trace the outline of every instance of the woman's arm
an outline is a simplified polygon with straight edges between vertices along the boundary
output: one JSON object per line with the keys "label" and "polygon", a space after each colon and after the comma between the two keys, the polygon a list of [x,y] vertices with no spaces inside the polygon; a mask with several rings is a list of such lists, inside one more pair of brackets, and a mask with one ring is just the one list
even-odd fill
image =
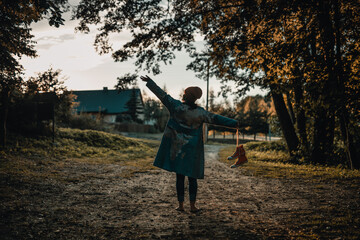
{"label": "woman's arm", "polygon": [[179,101],[174,99],[159,87],[150,77],[146,76],[142,76],[140,77],[145,83],[146,81],[146,85],[158,98],[165,106],[170,112],[173,110]]}
{"label": "woman's arm", "polygon": [[205,122],[208,123],[223,126],[227,127],[236,128],[238,127],[238,121],[233,119],[216,114],[210,112],[206,112]]}

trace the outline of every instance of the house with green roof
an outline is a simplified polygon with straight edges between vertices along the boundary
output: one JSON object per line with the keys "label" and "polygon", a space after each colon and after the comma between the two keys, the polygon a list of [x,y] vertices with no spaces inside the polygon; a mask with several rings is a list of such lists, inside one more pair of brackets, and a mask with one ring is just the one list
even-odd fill
{"label": "house with green roof", "polygon": [[101,90],[88,90],[72,91],[76,97],[75,102],[75,109],[78,114],[89,114],[95,117],[100,115],[106,123],[111,123],[129,121],[142,122],[144,119],[144,105],[140,89],[130,89],[118,91],[119,90],[111,90],[105,87]]}

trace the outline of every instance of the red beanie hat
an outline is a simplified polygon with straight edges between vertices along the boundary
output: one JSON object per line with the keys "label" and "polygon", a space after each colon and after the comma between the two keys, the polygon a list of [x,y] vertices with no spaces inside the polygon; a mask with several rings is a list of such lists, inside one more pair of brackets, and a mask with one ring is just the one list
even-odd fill
{"label": "red beanie hat", "polygon": [[202,94],[202,90],[198,87],[194,86],[190,87],[189,87],[185,89],[184,94],[185,96],[186,94],[186,99],[190,101],[194,102],[198,99],[201,98]]}

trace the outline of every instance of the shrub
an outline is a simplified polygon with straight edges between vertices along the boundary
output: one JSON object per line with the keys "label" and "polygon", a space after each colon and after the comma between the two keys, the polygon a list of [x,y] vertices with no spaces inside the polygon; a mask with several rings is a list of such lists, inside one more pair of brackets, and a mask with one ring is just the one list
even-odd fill
{"label": "shrub", "polygon": [[67,127],[80,129],[85,130],[83,129],[100,130],[104,130],[103,123],[101,120],[97,120],[92,118],[92,116],[84,114],[79,114],[81,115],[72,115],[66,125]]}
{"label": "shrub", "polygon": [[275,151],[288,152],[286,145],[283,141],[279,140],[280,141],[274,141],[266,142],[268,141],[260,142],[250,142],[246,144],[246,149],[248,150],[261,151],[259,152]]}
{"label": "shrub", "polygon": [[70,129],[62,128],[58,133],[58,137],[65,139],[70,139],[81,142],[85,143],[89,146],[98,147],[102,147],[119,150],[127,147],[134,146],[138,146],[142,145],[134,140],[130,139],[123,136],[94,130],[86,130]]}

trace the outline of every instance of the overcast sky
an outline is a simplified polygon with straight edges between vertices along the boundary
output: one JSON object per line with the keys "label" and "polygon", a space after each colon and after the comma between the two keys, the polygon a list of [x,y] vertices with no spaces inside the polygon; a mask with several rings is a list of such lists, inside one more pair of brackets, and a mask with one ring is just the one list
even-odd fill
{"label": "overcast sky", "polygon": [[[35,48],[38,54],[38,58],[31,58],[23,57],[20,62],[25,67],[25,79],[30,76],[34,76],[36,72],[41,72],[50,68],[62,70],[62,75],[68,78],[65,83],[69,90],[94,90],[106,87],[113,89],[117,82],[116,78],[125,74],[125,73],[134,72],[135,68],[133,62],[115,63],[110,54],[102,55],[97,54],[93,45],[96,33],[96,31],[92,31],[88,34],[79,33],[75,33],[74,29],[77,25],[78,21],[70,21],[70,13],[65,15],[66,21],[64,25],[58,28],[50,27],[46,20],[31,25],[34,39],[37,43]],[[195,77],[194,72],[186,70],[186,66],[191,60],[185,52],[176,53],[177,56],[172,65],[162,65],[161,69],[162,73],[158,75],[154,76],[145,72],[142,73],[151,76],[162,88],[165,84],[169,94],[175,98],[179,97],[181,90],[189,86],[198,86],[202,89],[204,94],[200,101],[205,101],[206,82]],[[122,33],[115,36],[112,42],[115,47],[120,46],[130,39],[130,34]],[[210,87],[216,92],[220,92],[220,82],[215,79],[210,79]],[[142,92],[144,89],[150,97],[154,96],[146,87],[144,83],[139,79],[138,85]],[[248,95],[265,94],[258,89],[253,89]]]}

